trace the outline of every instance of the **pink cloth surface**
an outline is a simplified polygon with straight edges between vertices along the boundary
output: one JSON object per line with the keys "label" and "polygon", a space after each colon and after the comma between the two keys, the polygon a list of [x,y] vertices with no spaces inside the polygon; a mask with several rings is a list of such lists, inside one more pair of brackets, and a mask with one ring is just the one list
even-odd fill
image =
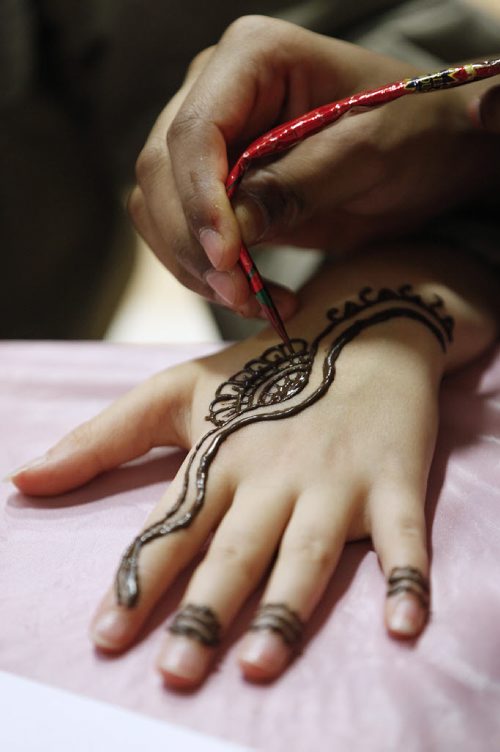
{"label": "pink cloth surface", "polygon": [[[327,594],[308,627],[304,651],[280,680],[268,686],[255,686],[242,681],[234,658],[237,642],[257,601],[253,599],[232,629],[215,670],[201,689],[187,695],[165,690],[154,665],[164,623],[177,604],[190,572],[166,597],[139,643],[121,657],[105,658],[94,651],[87,637],[87,623],[101,594],[112,580],[119,558],[182,461],[182,452],[166,449],[104,475],[71,494],[43,500],[24,497],[7,484],[1,487],[0,566],[0,669],[248,745],[269,751],[338,750],[384,752],[500,750],[500,352],[499,348],[475,364],[447,379],[443,387],[441,428],[429,486],[427,505],[432,551],[432,617],[420,640],[408,645],[390,640],[384,633],[382,618],[384,581],[369,543],[348,544]],[[6,343],[0,346],[0,471],[4,472],[42,453],[65,432],[97,412],[117,396],[164,366],[213,350],[214,346],[133,346],[102,344]]]}

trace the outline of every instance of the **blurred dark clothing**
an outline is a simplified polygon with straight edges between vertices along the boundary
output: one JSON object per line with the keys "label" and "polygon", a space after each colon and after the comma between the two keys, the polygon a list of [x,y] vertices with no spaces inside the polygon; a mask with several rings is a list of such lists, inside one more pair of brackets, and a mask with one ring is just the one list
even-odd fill
{"label": "blurred dark clothing", "polygon": [[0,279],[0,338],[85,338],[102,336],[129,274],[132,260],[131,234],[122,207],[124,193],[131,184],[135,160],[158,113],[180,85],[188,63],[198,51],[216,42],[227,25],[241,14],[256,13],[279,16],[321,32],[345,38],[431,69],[446,62],[492,54],[500,49],[500,27],[459,0],[360,0],[346,4],[345,0],[258,0],[185,0],[180,4],[147,0],[0,0],[0,240],[2,248],[2,273]]}

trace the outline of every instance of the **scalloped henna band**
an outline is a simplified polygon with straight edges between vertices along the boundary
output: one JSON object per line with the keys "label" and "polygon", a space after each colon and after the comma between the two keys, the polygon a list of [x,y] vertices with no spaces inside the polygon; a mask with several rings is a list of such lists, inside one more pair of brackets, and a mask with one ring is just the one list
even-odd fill
{"label": "scalloped henna band", "polygon": [[409,593],[415,596],[426,611],[429,607],[430,595],[430,589],[429,580],[418,569],[408,566],[406,567],[397,567],[392,569],[387,580],[387,597],[391,597],[403,593]]}
{"label": "scalloped henna band", "polygon": [[[210,467],[222,443],[234,433],[253,423],[280,420],[295,416],[315,403],[325,395],[333,384],[337,359],[345,346],[368,328],[396,318],[407,318],[423,325],[434,335],[444,353],[452,341],[453,319],[445,313],[442,299],[438,295],[430,302],[424,301],[407,283],[396,290],[383,288],[376,292],[368,287],[362,289],[356,301],[348,300],[341,309],[333,308],[327,312],[328,325],[309,344],[303,339],[293,339],[294,350],[293,354],[282,344],[268,348],[261,356],[248,362],[242,370],[220,385],[210,406],[207,418],[214,426],[199,441],[191,452],[179,497],[161,520],[148,527],[134,539],[124,554],[116,576],[115,586],[118,603],[130,608],[136,605],[140,594],[138,572],[138,562],[141,548],[154,540],[186,528],[191,524],[204,505]],[[307,389],[320,346],[329,335],[334,335],[326,349],[319,383],[300,400],[291,405],[285,404]],[[393,583],[393,587],[406,588],[417,584],[409,576]],[[197,618],[191,613],[192,626]],[[202,629],[207,628],[206,619]]]}
{"label": "scalloped henna band", "polygon": [[255,615],[248,630],[253,631],[269,630],[279,634],[285,643],[290,647],[298,644],[301,640],[304,628],[304,623],[296,612],[292,610],[284,603],[268,603],[260,606]]}
{"label": "scalloped henna band", "polygon": [[220,642],[220,638],[221,626],[217,616],[211,608],[204,606],[199,606],[192,604],[188,604],[177,612],[169,628],[170,633],[186,636],[196,640],[206,646],[213,647],[217,646]]}

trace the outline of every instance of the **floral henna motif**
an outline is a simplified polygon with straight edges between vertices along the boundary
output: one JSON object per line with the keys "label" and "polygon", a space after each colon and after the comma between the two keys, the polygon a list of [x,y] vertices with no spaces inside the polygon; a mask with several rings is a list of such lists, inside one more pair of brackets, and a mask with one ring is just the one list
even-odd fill
{"label": "floral henna motif", "polygon": [[291,342],[294,353],[290,353],[289,348],[282,344],[268,348],[261,356],[248,362],[243,369],[219,386],[214,399],[210,405],[207,420],[218,426],[223,426],[244,411],[257,407],[277,404],[296,395],[307,385],[312,366],[311,355],[306,340],[294,338]]}
{"label": "floral henna motif", "polygon": [[[132,608],[137,602],[139,597],[138,560],[142,547],[153,540],[173,533],[189,526],[204,505],[209,469],[222,443],[233,433],[252,423],[286,418],[295,416],[315,403],[327,393],[335,378],[335,363],[343,347],[368,328],[395,318],[407,318],[421,323],[434,335],[444,352],[452,341],[453,319],[445,313],[443,300],[437,295],[430,301],[425,301],[407,284],[395,290],[385,288],[375,291],[368,287],[362,289],[355,301],[348,300],[341,308],[332,308],[327,313],[328,324],[309,345],[304,339],[293,340],[293,352],[281,344],[267,349],[261,356],[248,362],[243,369],[231,377],[218,388],[206,418],[215,426],[206,433],[192,450],[185,473],[183,485],[180,495],[163,519],[149,527],[136,537],[126,550],[117,573],[115,585],[118,603]],[[326,347],[319,384],[308,389],[320,345]],[[292,400],[303,393],[302,400]],[[331,334],[333,339],[325,342]]]}

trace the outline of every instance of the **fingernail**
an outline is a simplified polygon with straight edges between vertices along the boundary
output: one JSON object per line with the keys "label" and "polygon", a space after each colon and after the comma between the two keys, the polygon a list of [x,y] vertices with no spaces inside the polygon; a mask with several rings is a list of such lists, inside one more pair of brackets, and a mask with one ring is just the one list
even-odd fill
{"label": "fingernail", "polygon": [[47,460],[47,456],[43,455],[24,464],[7,474],[3,479],[3,481],[8,482],[24,471],[31,470],[44,464]]}
{"label": "fingernail", "polygon": [[229,273],[211,270],[205,274],[205,279],[207,283],[218,296],[229,306],[233,306],[235,302],[236,294],[235,286],[232,278]]}
{"label": "fingernail", "polygon": [[270,631],[264,631],[251,632],[245,636],[239,651],[239,659],[245,674],[253,678],[273,677],[279,674],[286,666],[290,658],[291,651],[280,636]]}
{"label": "fingernail", "polygon": [[129,624],[127,618],[122,612],[115,610],[109,610],[100,616],[93,625],[91,632],[93,638],[97,645],[104,647],[115,647],[122,642],[127,635]]}
{"label": "fingernail", "polygon": [[211,263],[214,267],[218,267],[222,260],[224,255],[224,241],[221,235],[216,231],[210,228],[201,229],[199,236],[200,242]]}
{"label": "fingernail", "polygon": [[413,636],[417,634],[423,625],[426,613],[418,600],[413,597],[404,597],[397,599],[393,605],[390,597],[387,603],[388,615],[387,623],[391,632],[404,636]]}
{"label": "fingernail", "polygon": [[269,221],[268,214],[263,204],[254,196],[247,195],[238,199],[234,206],[234,210],[240,229],[242,237],[246,245],[251,245],[260,241],[268,229],[269,225]]}
{"label": "fingernail", "polygon": [[212,649],[203,646],[198,641],[184,636],[168,635],[158,662],[158,667],[168,681],[173,679],[172,683],[177,684],[176,679],[191,685],[200,682],[205,675],[213,653]]}

